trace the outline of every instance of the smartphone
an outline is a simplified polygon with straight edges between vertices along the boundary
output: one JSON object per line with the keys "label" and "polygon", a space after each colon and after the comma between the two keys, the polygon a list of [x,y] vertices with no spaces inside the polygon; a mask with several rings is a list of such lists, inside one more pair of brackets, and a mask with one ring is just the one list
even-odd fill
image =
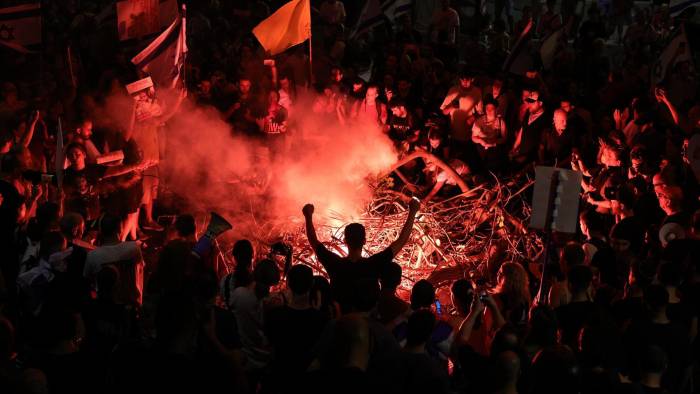
{"label": "smartphone", "polygon": [[442,315],[442,309],[441,304],[439,300],[436,300],[435,303],[436,308],[436,312],[438,316],[438,317]]}

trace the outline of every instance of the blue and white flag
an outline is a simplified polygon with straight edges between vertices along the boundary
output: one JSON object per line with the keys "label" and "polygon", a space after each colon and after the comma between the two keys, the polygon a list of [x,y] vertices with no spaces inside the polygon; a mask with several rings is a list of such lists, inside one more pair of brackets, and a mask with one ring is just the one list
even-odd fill
{"label": "blue and white flag", "polygon": [[402,15],[412,12],[413,0],[367,0],[363,8],[355,28],[351,36],[356,36],[367,32],[373,28],[382,24],[387,20],[393,23],[396,20]]}
{"label": "blue and white flag", "polygon": [[661,53],[657,59],[652,70],[652,84],[656,85],[662,82],[666,77],[670,69],[671,69],[677,64],[683,62],[691,62],[692,66],[692,59],[687,37],[684,28],[680,28]]}
{"label": "blue and white flag", "polygon": [[183,75],[186,54],[188,50],[186,42],[186,20],[184,12],[181,16],[175,19],[170,26],[153,41],[142,51],[131,60],[138,68],[149,75],[157,86],[168,88],[175,88]]}
{"label": "blue and white flag", "polygon": [[700,5],[700,0],[671,0],[669,4],[669,11],[671,16],[673,17],[677,16],[687,9],[693,7]]}

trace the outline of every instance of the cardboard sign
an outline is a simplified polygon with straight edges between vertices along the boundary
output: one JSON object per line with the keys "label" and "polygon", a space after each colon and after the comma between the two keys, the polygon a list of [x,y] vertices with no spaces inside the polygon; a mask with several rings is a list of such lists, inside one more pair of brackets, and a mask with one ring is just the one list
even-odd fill
{"label": "cardboard sign", "polygon": [[[552,231],[567,233],[576,233],[578,224],[578,214],[582,176],[580,172],[560,168],[537,166],[535,170],[536,178],[532,201],[532,212],[530,224],[530,228],[545,230],[548,210],[551,209],[550,227]],[[553,194],[551,189],[554,180],[557,184]]]}

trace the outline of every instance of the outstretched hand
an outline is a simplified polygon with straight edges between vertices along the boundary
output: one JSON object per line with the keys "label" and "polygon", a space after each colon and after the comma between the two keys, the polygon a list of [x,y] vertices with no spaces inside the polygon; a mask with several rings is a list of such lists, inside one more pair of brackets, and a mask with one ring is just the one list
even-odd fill
{"label": "outstretched hand", "polygon": [[313,215],[314,211],[314,205],[312,204],[307,204],[303,207],[302,212],[305,217],[310,217]]}

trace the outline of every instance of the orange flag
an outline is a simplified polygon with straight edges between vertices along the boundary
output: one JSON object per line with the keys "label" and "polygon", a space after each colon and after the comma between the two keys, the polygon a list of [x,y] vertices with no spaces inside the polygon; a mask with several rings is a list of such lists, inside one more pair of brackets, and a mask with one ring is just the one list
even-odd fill
{"label": "orange flag", "polygon": [[310,38],[311,34],[311,26],[310,5],[309,0],[292,0],[280,8],[270,16],[261,22],[253,29],[253,33],[261,44],[270,55],[275,55],[282,52],[291,47],[299,44]]}

